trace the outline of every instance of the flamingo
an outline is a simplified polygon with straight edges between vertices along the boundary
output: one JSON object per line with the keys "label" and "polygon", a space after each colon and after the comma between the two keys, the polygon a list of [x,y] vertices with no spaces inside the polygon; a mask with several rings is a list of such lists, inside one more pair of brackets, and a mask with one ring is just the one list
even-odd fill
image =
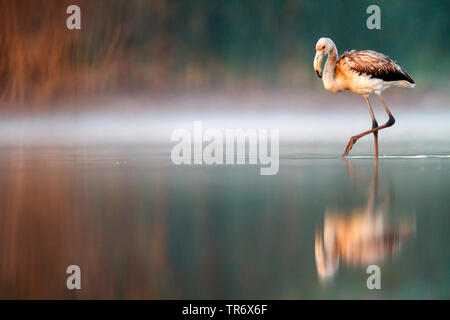
{"label": "flamingo", "polygon": [[[354,207],[349,210],[337,207],[326,209],[324,219],[323,230],[316,229],[315,242],[315,252],[316,268],[320,279],[324,280],[332,278],[338,269],[340,261],[346,265],[365,266],[382,261],[386,258],[394,255],[400,251],[403,244],[408,242],[415,232],[415,223],[413,219],[405,218],[395,222],[389,219],[392,203],[392,196],[391,191],[378,202],[378,160],[376,157],[373,178],[368,190],[366,205]],[[345,165],[352,166],[347,161]]]}
{"label": "flamingo", "polygon": [[[409,74],[396,62],[385,55],[371,50],[367,50],[357,51],[353,50],[344,52],[339,58],[336,46],[330,38],[320,38],[316,45],[316,54],[314,60],[314,69],[323,82],[325,89],[333,93],[349,90],[358,95],[363,95],[369,110],[372,121],[372,129],[361,133],[351,137],[341,157],[345,157],[350,151],[357,140],[371,133],[374,135],[375,152],[375,156],[378,157],[378,131],[385,128],[390,127],[395,123],[395,119],[383,100],[380,93],[392,86],[412,88],[415,87],[415,83]],[[388,121],[379,127],[368,98],[368,94],[376,94],[379,100],[389,117]],[[328,55],[323,72],[323,78],[322,75],[322,61],[325,55]]]}

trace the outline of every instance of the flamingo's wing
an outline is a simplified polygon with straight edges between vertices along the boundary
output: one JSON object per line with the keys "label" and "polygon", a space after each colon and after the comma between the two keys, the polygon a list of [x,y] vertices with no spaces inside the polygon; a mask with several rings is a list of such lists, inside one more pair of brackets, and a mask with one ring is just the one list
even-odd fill
{"label": "flamingo's wing", "polygon": [[405,80],[414,85],[414,81],[409,74],[405,71],[393,60],[383,54],[369,50],[357,51],[353,50],[344,52],[339,58],[336,67],[338,70],[349,69],[360,74],[366,74],[374,78],[378,78],[387,81],[396,81]]}

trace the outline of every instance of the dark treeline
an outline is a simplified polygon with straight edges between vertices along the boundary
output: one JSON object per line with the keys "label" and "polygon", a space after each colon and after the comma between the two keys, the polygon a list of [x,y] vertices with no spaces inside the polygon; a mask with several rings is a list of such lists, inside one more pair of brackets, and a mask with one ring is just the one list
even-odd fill
{"label": "dark treeline", "polygon": [[[378,50],[398,60],[423,88],[430,87],[445,90],[448,84],[447,78],[449,43],[448,39],[450,3],[445,1],[375,1],[381,7],[381,30],[366,29],[367,8],[374,1],[305,1],[293,0],[275,1],[209,0],[187,1],[159,0],[80,0],[76,1],[56,0],[0,0],[0,97],[2,102],[24,103],[30,101],[40,105],[61,97],[67,98],[115,92],[119,90],[146,90],[153,92],[219,87],[288,87],[307,86],[314,75],[311,69],[315,43],[320,36],[328,36],[334,40],[340,52],[352,48]],[[82,30],[72,31],[66,29],[66,7],[71,4],[77,4],[81,7]],[[441,84],[432,82],[437,77]]]}

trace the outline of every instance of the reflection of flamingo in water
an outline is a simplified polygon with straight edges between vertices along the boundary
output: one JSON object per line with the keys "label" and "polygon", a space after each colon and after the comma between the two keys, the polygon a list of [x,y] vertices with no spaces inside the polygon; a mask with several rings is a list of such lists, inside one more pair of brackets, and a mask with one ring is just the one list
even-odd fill
{"label": "reflection of flamingo in water", "polygon": [[403,241],[409,237],[412,231],[412,223],[406,220],[402,221],[395,225],[391,225],[386,221],[386,217],[389,211],[392,200],[390,192],[381,206],[377,207],[375,203],[377,193],[378,177],[378,160],[376,160],[373,180],[369,188],[367,204],[362,208],[355,208],[348,212],[341,210],[326,210],[323,233],[316,231],[315,244],[315,257],[317,270],[320,278],[326,278],[332,276],[337,270],[340,260],[349,265],[367,265],[379,261],[388,256],[394,255],[399,249]]}
{"label": "reflection of flamingo in water", "polygon": [[[316,53],[314,61],[314,69],[318,76],[322,78],[322,61],[324,56],[329,54],[323,72],[323,79],[324,87],[332,93],[349,90],[356,94],[363,95],[368,106],[370,115],[372,119],[372,129],[351,137],[349,142],[342,156],[346,156],[358,139],[373,132],[375,141],[375,154],[378,158],[378,131],[391,126],[395,123],[395,119],[381,97],[381,92],[392,86],[415,88],[414,80],[397,63],[381,53],[369,50],[344,52],[339,58],[335,44],[330,38],[320,38],[316,45]],[[383,125],[379,126],[375,118],[372,108],[368,99],[368,94],[375,93],[380,101],[389,117],[389,120]]]}

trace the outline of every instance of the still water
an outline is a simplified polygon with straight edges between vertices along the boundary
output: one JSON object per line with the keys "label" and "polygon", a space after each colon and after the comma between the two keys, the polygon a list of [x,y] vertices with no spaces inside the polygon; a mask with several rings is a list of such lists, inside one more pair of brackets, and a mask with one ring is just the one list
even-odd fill
{"label": "still water", "polygon": [[[0,170],[2,178],[0,189],[0,298],[127,299],[311,299],[450,298],[449,212],[450,161],[448,157],[402,157],[380,158],[378,164],[370,157],[355,157],[345,161],[333,155],[306,155],[287,149],[281,153],[279,174],[272,176],[260,176],[257,166],[176,166],[171,163],[167,149],[154,146],[92,146],[86,147],[3,147],[0,154]],[[66,287],[66,267],[75,264],[82,269],[82,290],[69,291]],[[366,285],[368,265],[377,264],[381,271],[381,290],[369,290]]]}

